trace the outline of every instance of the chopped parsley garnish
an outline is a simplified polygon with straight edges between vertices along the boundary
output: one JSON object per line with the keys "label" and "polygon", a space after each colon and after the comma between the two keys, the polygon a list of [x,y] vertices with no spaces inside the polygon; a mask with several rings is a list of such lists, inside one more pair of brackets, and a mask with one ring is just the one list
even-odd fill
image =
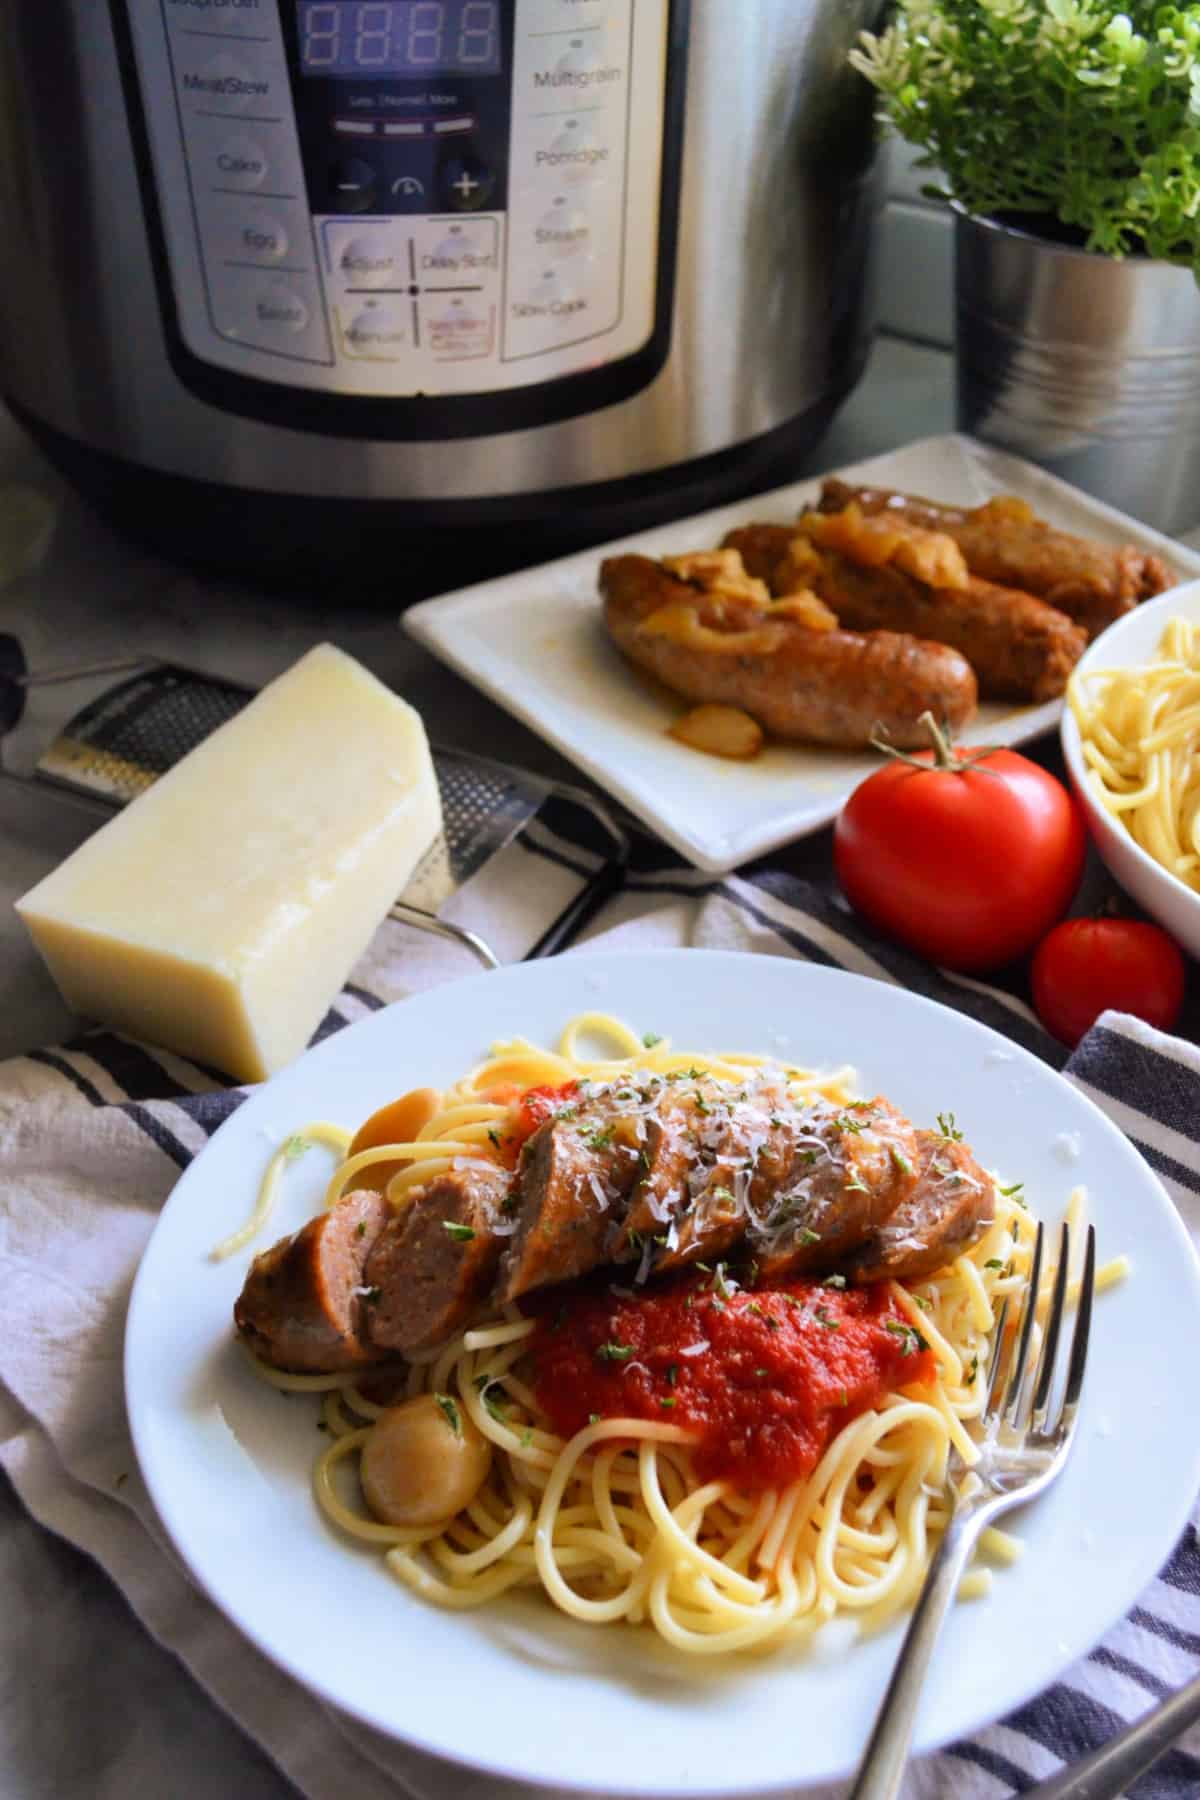
{"label": "chopped parsley garnish", "polygon": [[973,1385],[978,1372],[979,1362],[978,1354],[972,1356],[970,1365],[966,1373],[966,1379],[967,1385]]}
{"label": "chopped parsley garnish", "polygon": [[937,1126],[939,1134],[946,1139],[952,1141],[962,1141],[963,1134],[956,1126],[955,1114],[951,1112],[937,1114]]}
{"label": "chopped parsley garnish", "polygon": [[902,1355],[907,1356],[917,1350],[923,1351],[929,1348],[928,1342],[918,1330],[910,1324],[889,1320],[885,1324],[885,1328],[894,1335],[903,1339]]}
{"label": "chopped parsley garnish", "polygon": [[750,1301],[747,1305],[745,1310],[754,1315],[765,1319],[768,1316],[760,1303],[756,1301]]}
{"label": "chopped parsley garnish", "polygon": [[708,1115],[712,1110],[708,1102],[700,1093],[696,1093],[694,1097],[696,1110],[702,1115]]}
{"label": "chopped parsley garnish", "polygon": [[528,1449],[532,1443],[532,1428],[526,1428],[521,1435],[520,1443],[523,1449]]}
{"label": "chopped parsley garnish", "polygon": [[811,1167],[816,1162],[819,1152],[813,1148],[808,1148],[798,1153],[798,1159],[807,1166]]}
{"label": "chopped parsley garnish", "polygon": [[597,1346],[596,1355],[600,1360],[615,1362],[623,1362],[632,1358],[635,1353],[634,1347],[613,1341],[608,1341]]}
{"label": "chopped parsley garnish", "polygon": [[832,1319],[825,1308],[816,1308],[814,1314],[816,1319],[827,1330],[836,1331],[840,1330],[840,1323]]}
{"label": "chopped parsley garnish", "polygon": [[723,1262],[719,1262],[714,1270],[710,1284],[710,1288],[724,1300],[729,1300],[737,1288],[736,1282],[731,1283],[727,1277],[726,1269],[727,1265]]}
{"label": "chopped parsley garnish", "polygon": [[[1003,1187],[999,1190],[1004,1196],[1005,1200],[1015,1200],[1018,1194],[1022,1193],[1026,1184],[1022,1181],[1014,1181],[1011,1187]],[[1024,1206],[1025,1202],[1022,1200],[1021,1205]]]}
{"label": "chopped parsley garnish", "polygon": [[504,1198],[500,1204],[500,1210],[503,1215],[510,1216],[517,1211],[519,1203],[518,1191],[514,1188]]}
{"label": "chopped parsley garnish", "polygon": [[845,1186],[847,1192],[860,1191],[867,1193],[870,1191],[866,1184],[857,1176],[854,1179],[846,1183]]}
{"label": "chopped parsley garnish", "polygon": [[991,1258],[986,1261],[984,1265],[985,1269],[1002,1269],[1004,1265],[1003,1259],[997,1258]]}
{"label": "chopped parsley garnish", "polygon": [[849,1403],[849,1399],[848,1390],[843,1386],[839,1391],[839,1405],[845,1408]]}
{"label": "chopped parsley garnish", "polygon": [[666,1379],[669,1386],[675,1387],[677,1382],[679,1367],[678,1363],[673,1363],[666,1369]]}
{"label": "chopped parsley garnish", "polygon": [[759,1367],[754,1370],[754,1374],[756,1378],[766,1378],[769,1374],[769,1370],[764,1367]]}
{"label": "chopped parsley garnish", "polygon": [[645,1234],[636,1230],[630,1230],[627,1234],[627,1241],[629,1249],[639,1256],[643,1249],[645,1241]]}
{"label": "chopped parsley garnish", "polygon": [[767,1328],[772,1331],[778,1331],[781,1327],[781,1323],[778,1319],[767,1313],[766,1318]]}
{"label": "chopped parsley garnish", "polygon": [[649,1049],[653,1048],[662,1042],[662,1035],[652,1031],[649,1031],[643,1034],[642,1041],[644,1047]]}
{"label": "chopped parsley garnish", "polygon": [[674,1408],[677,1404],[675,1397],[664,1397],[660,1399],[660,1407],[667,1409]]}
{"label": "chopped parsley garnish", "polygon": [[490,1416],[498,1422],[505,1422],[508,1406],[504,1400],[493,1397],[492,1390],[501,1386],[493,1377],[485,1375],[475,1377],[475,1387],[479,1391],[482,1403]]}
{"label": "chopped parsley garnish", "polygon": [[502,1145],[502,1140],[499,1132],[494,1128],[489,1128],[487,1134],[488,1138],[495,1148],[500,1148]]}
{"label": "chopped parsley garnish", "polygon": [[892,1160],[896,1168],[904,1175],[911,1175],[913,1171],[911,1160],[898,1150],[895,1145],[890,1145],[889,1152]]}
{"label": "chopped parsley garnish", "polygon": [[461,1435],[461,1421],[456,1403],[449,1395],[435,1393],[434,1397],[437,1405],[450,1427],[456,1435]]}
{"label": "chopped parsley garnish", "polygon": [[772,1115],[769,1120],[769,1123],[772,1128],[782,1128],[786,1122],[782,1116],[776,1115]]}
{"label": "chopped parsley garnish", "polygon": [[356,1227],[356,1235],[359,1239],[366,1235],[366,1221],[360,1221]]}
{"label": "chopped parsley garnish", "polygon": [[801,1227],[796,1235],[799,1244],[808,1245],[817,1244],[820,1240],[819,1233],[807,1227]]}
{"label": "chopped parsley garnish", "polygon": [[467,1242],[475,1239],[476,1233],[472,1227],[449,1220],[442,1220],[443,1227],[451,1238],[457,1242]]}
{"label": "chopped parsley garnish", "polygon": [[589,1414],[589,1425],[594,1425],[600,1422],[601,1418],[601,1414],[593,1412]]}
{"label": "chopped parsley garnish", "polygon": [[708,1190],[713,1200],[729,1202],[734,1203],[735,1197],[731,1189],[726,1186],[718,1186]]}
{"label": "chopped parsley garnish", "polygon": [[612,1123],[607,1126],[583,1133],[584,1142],[591,1148],[598,1149],[606,1147],[612,1140],[616,1128]]}
{"label": "chopped parsley garnish", "polygon": [[300,1134],[294,1134],[287,1139],[282,1147],[285,1161],[289,1163],[301,1158],[312,1146],[311,1140]]}

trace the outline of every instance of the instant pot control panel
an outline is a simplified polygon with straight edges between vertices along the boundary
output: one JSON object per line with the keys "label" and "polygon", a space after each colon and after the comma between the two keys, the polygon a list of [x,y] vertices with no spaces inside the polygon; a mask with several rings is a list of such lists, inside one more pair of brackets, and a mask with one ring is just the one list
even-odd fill
{"label": "instant pot control panel", "polygon": [[301,426],[379,432],[381,407],[361,403],[413,399],[414,407],[388,409],[399,436],[431,432],[430,397],[478,397],[461,411],[463,432],[506,429],[547,416],[529,390],[577,377],[567,410],[583,410],[645,386],[666,356],[678,186],[680,0],[124,0],[131,58],[125,89],[138,102],[144,188],[159,241],[160,279],[184,382],[235,411],[275,416],[284,390],[304,390]]}

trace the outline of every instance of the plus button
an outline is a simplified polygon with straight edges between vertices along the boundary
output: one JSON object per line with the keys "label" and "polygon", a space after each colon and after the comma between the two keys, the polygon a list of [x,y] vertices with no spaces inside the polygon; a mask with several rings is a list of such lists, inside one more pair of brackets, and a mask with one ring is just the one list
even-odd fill
{"label": "plus button", "polygon": [[479,188],[480,184],[469,173],[465,172],[452,185],[463,197],[464,201],[469,200],[470,196]]}

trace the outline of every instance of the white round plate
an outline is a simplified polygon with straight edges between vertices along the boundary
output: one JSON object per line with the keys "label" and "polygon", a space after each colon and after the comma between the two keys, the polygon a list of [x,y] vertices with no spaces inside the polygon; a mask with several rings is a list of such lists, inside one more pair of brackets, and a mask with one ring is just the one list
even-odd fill
{"label": "white round plate", "polygon": [[[982,1026],[896,987],[785,959],[686,950],[604,956],[582,953],[465,979],[382,1011],[322,1044],[249,1098],[179,1181],[148,1247],[132,1296],[124,1357],[128,1409],[142,1474],[173,1542],[210,1597],[262,1652],[327,1701],[395,1738],[498,1775],[613,1795],[748,1795],[838,1778],[856,1763],[900,1641],[899,1626],[873,1641],[715,1668],[675,1655],[648,1631],[580,1625],[531,1594],[475,1612],[450,1615],[417,1601],[372,1553],[342,1543],[317,1514],[308,1479],[319,1440],[309,1397],[283,1397],[254,1378],[232,1340],[231,1310],[253,1251],[214,1265],[210,1247],[248,1215],[267,1156],[284,1137],[317,1117],[355,1127],[372,1109],[413,1085],[449,1083],[505,1036],[551,1045],[572,1014],[604,1008],[685,1048],[759,1051],[810,1065],[855,1064],[864,1095],[882,1091],[921,1123],[949,1109],[984,1162],[1025,1183],[1033,1210],[1056,1221],[1075,1182],[1087,1183],[1102,1257],[1130,1252],[1134,1276],[1099,1302],[1078,1443],[1065,1476],[1017,1522],[1027,1550],[1018,1566],[997,1573],[991,1598],[960,1607],[949,1621],[918,1723],[918,1750],[967,1734],[1038,1693],[1124,1613],[1173,1549],[1200,1481],[1200,1387],[1178,1374],[1200,1367],[1200,1271],[1188,1237],[1162,1187],[1127,1141],[1090,1102],[1038,1060]],[[314,1148],[289,1171],[287,1200],[265,1241],[294,1228],[318,1206],[329,1158]]]}

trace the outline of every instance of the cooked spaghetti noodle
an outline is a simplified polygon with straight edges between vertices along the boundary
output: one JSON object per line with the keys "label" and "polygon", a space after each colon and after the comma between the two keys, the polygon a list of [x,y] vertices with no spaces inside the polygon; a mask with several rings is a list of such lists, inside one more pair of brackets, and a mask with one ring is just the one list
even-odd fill
{"label": "cooked spaghetti noodle", "polygon": [[1139,846],[1188,886],[1200,892],[1200,625],[1177,616],[1167,624],[1155,661],[1125,669],[1090,671],[1073,675],[1068,688],[1069,702],[1078,725],[1091,789],[1105,809],[1124,825]]}
{"label": "cooked spaghetti noodle", "polygon": [[[1017,1189],[997,1188],[995,1219],[980,1242],[934,1276],[906,1285],[889,1283],[889,1297],[935,1359],[933,1382],[894,1390],[840,1428],[807,1478],[763,1492],[743,1492],[727,1479],[705,1480],[696,1470],[692,1434],[668,1420],[599,1416],[565,1442],[539,1409],[528,1359],[538,1321],[510,1305],[439,1347],[393,1367],[399,1397],[435,1396],[454,1430],[461,1410],[492,1447],[491,1470],[465,1511],[427,1527],[401,1528],[370,1518],[349,1475],[383,1407],[376,1398],[379,1368],[328,1375],[289,1375],[256,1363],[263,1378],[281,1388],[323,1392],[321,1427],[332,1437],[314,1469],[315,1494],[327,1518],[348,1536],[380,1546],[392,1573],[425,1599],[450,1609],[475,1608],[511,1588],[538,1587],[564,1612],[588,1622],[648,1623],[680,1651],[711,1656],[803,1641],[840,1614],[873,1629],[912,1604],[945,1519],[944,1478],[952,1449],[968,1471],[978,1456],[969,1428],[984,1408],[991,1339],[1000,1305],[1027,1283],[1035,1230]],[[555,1054],[519,1041],[503,1044],[450,1090],[416,1138],[351,1154],[336,1169],[325,1198],[330,1206],[372,1165],[393,1164],[386,1191],[395,1205],[439,1171],[500,1159],[504,1132],[522,1095],[535,1088],[697,1068],[735,1082],[766,1064],[762,1057],[685,1055],[656,1040],[651,1048],[617,1020],[589,1014],[571,1022]],[[822,1095],[841,1106],[851,1101],[849,1069],[819,1075],[789,1067],[775,1071],[793,1098]],[[996,1560],[1011,1561],[1020,1549],[1014,1539],[992,1530],[983,1546]],[[581,1053],[585,1037],[607,1038],[621,1054],[591,1061]],[[1080,1223],[1082,1190],[1071,1198],[1072,1223]],[[988,1573],[968,1576],[968,1590],[986,1587]],[[1102,1270],[1100,1286],[1120,1278],[1122,1267]]]}

